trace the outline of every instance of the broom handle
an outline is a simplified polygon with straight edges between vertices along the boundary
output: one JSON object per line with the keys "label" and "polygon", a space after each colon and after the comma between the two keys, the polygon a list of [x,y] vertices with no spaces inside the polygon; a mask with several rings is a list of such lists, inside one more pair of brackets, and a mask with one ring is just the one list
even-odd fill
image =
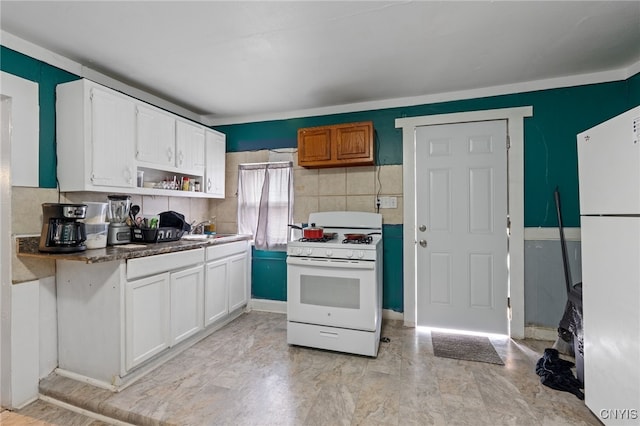
{"label": "broom handle", "polygon": [[567,296],[570,294],[572,284],[571,275],[568,262],[568,256],[562,221],[561,207],[560,194],[557,186],[554,193],[557,213],[562,254]]}

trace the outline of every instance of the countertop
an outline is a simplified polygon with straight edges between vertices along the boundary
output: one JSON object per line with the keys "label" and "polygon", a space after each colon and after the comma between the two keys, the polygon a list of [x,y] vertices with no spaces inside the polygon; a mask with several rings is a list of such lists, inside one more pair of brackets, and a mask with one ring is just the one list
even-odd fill
{"label": "countertop", "polygon": [[90,249],[81,252],[67,253],[47,253],[38,251],[40,237],[16,237],[16,252],[18,257],[27,257],[54,260],[62,260],[79,261],[91,264],[119,260],[124,260],[195,249],[210,246],[251,239],[250,235],[235,234],[203,239],[182,239],[177,241],[154,243],[143,243],[137,242],[129,244],[113,246],[107,246],[106,248]]}

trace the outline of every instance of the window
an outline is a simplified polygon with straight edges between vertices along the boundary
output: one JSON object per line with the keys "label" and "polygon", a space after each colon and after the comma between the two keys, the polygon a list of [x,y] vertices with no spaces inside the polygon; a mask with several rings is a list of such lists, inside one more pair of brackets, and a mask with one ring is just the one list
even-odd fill
{"label": "window", "polygon": [[286,250],[289,233],[288,224],[292,223],[293,211],[293,166],[291,161],[265,163],[243,164],[239,165],[238,186],[238,233],[254,235],[255,248],[263,250]]}

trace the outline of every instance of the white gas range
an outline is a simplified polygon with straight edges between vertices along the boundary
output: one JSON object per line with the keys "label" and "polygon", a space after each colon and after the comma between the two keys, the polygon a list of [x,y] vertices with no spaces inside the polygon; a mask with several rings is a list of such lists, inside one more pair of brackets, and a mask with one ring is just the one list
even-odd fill
{"label": "white gas range", "polygon": [[365,212],[320,212],[309,215],[309,222],[323,228],[324,235],[330,237],[322,241],[301,239],[289,242],[287,249],[287,305],[288,317],[287,342],[291,344],[370,356],[377,356],[381,325],[382,295],[382,215]]}

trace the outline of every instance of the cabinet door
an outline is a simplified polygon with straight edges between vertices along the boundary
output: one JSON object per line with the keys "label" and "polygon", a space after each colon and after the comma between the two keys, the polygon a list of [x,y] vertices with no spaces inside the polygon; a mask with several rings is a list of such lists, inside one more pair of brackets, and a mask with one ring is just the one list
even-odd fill
{"label": "cabinet door", "polygon": [[298,161],[300,166],[309,165],[315,165],[319,162],[327,162],[331,160],[331,129],[327,127],[318,128],[300,129],[298,132]]}
{"label": "cabinet door", "polygon": [[354,160],[367,160],[373,162],[372,141],[373,135],[371,123],[359,123],[346,126],[337,126],[335,130],[335,136],[336,152],[335,156],[337,161]]}
{"label": "cabinet door", "polygon": [[136,105],[136,160],[159,165],[169,166],[173,166],[175,162],[175,119],[171,116],[158,110],[142,105]]}
{"label": "cabinet door", "polygon": [[171,305],[171,344],[172,346],[203,329],[204,325],[203,316],[203,268],[201,265],[178,272],[171,273],[170,291]]}
{"label": "cabinet door", "polygon": [[210,131],[206,131],[205,149],[206,159],[205,182],[204,191],[218,198],[225,198],[225,166],[226,144],[226,138],[224,134]]}
{"label": "cabinet door", "polygon": [[165,273],[135,281],[127,282],[125,293],[125,363],[128,370],[168,348],[170,344],[170,308],[169,301],[170,297],[169,274]]}
{"label": "cabinet door", "polygon": [[90,94],[91,116],[91,153],[92,165],[91,180],[93,185],[104,186],[131,187],[135,185],[134,170],[134,104],[132,100],[112,94],[97,88],[92,88]]}
{"label": "cabinet door", "polygon": [[246,304],[248,299],[247,276],[249,267],[248,262],[248,255],[244,253],[229,258],[229,312],[231,312]]}
{"label": "cabinet door", "polygon": [[204,131],[201,127],[182,121],[177,121],[176,126],[176,167],[194,174],[202,175],[204,170],[204,165],[205,151],[204,147],[205,141]]}
{"label": "cabinet door", "polygon": [[204,305],[205,315],[205,326],[209,325],[228,314],[228,292],[229,270],[229,265],[226,259],[222,259],[216,261],[210,262],[206,264],[205,288],[204,295],[205,301]]}

